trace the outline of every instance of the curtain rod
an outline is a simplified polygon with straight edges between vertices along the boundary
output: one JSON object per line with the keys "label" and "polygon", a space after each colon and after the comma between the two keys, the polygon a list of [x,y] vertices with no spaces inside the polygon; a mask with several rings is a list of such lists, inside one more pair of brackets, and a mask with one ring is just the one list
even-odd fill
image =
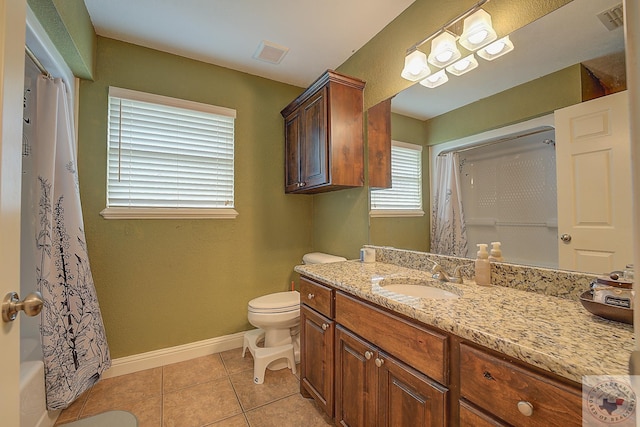
{"label": "curtain rod", "polygon": [[[509,136],[505,137],[495,140],[491,140],[484,143],[479,144],[458,149],[453,149],[442,151],[437,155],[440,156],[450,153],[459,153],[467,151],[478,148],[485,147],[525,137],[545,132],[554,129],[550,127],[540,129],[536,130],[522,134],[514,136]],[[555,147],[555,141],[551,139],[546,139],[541,142],[548,144],[553,144]]]}
{"label": "curtain rod", "polygon": [[427,37],[416,43],[406,50],[407,54],[408,54],[418,49],[418,48],[432,39],[448,30],[448,28],[459,22],[461,20],[469,16],[481,8],[481,7],[490,0],[480,0],[473,6],[466,11],[444,24],[442,27]]}
{"label": "curtain rod", "polygon": [[38,59],[35,55],[27,45],[25,45],[25,50],[26,54],[33,62],[42,74],[50,78],[52,77],[50,73]]}

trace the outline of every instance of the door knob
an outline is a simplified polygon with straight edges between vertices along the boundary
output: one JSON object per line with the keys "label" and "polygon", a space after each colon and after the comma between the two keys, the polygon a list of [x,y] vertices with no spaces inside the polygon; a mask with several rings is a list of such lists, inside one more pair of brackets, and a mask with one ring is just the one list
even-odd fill
{"label": "door knob", "polygon": [[2,304],[2,318],[4,322],[10,322],[15,320],[19,311],[23,310],[27,316],[37,316],[41,311],[43,304],[42,296],[40,292],[35,292],[28,294],[26,298],[20,302],[18,293],[14,292],[10,292],[5,297]]}
{"label": "door knob", "polygon": [[572,236],[568,234],[565,233],[560,236],[560,238],[564,243],[568,243],[572,240]]}

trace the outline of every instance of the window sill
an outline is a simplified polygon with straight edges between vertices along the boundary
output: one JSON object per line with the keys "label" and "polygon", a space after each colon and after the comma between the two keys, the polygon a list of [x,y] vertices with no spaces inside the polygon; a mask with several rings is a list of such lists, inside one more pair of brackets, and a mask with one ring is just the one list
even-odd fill
{"label": "window sill", "polygon": [[369,215],[371,218],[378,217],[420,217],[424,216],[424,210],[385,210],[379,209],[381,210],[370,210]]}
{"label": "window sill", "polygon": [[234,209],[224,208],[226,209],[204,209],[182,208],[133,208],[112,207],[101,210],[100,215],[106,219],[234,219],[238,216],[238,212]]}

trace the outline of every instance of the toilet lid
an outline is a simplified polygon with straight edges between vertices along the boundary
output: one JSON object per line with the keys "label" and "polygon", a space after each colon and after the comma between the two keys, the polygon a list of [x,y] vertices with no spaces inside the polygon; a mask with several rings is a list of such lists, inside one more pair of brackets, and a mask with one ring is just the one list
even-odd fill
{"label": "toilet lid", "polygon": [[299,309],[300,299],[299,291],[288,291],[286,292],[280,292],[266,295],[250,300],[248,306],[250,311],[281,312],[295,310]]}

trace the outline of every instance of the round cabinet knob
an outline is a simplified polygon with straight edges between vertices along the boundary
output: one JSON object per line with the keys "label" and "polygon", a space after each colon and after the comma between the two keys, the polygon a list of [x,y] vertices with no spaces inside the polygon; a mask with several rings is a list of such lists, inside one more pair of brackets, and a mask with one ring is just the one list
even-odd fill
{"label": "round cabinet knob", "polygon": [[375,361],[376,366],[379,368],[384,364],[384,360],[380,358],[376,358]]}
{"label": "round cabinet knob", "polygon": [[364,356],[367,360],[370,360],[373,355],[373,353],[369,351],[365,351]]}
{"label": "round cabinet knob", "polygon": [[572,238],[572,236],[568,234],[565,233],[560,236],[560,240],[561,238],[562,242],[567,243],[571,242]]}
{"label": "round cabinet knob", "polygon": [[308,299],[310,300],[314,298],[315,296],[313,293],[309,293],[307,296]]}
{"label": "round cabinet knob", "polygon": [[322,327],[323,331],[327,331],[325,330],[329,329],[329,324],[325,323],[323,323],[321,327]]}
{"label": "round cabinet knob", "polygon": [[517,404],[518,409],[520,413],[526,416],[532,416],[533,414],[534,407],[533,406],[530,402],[526,401],[519,401]]}

